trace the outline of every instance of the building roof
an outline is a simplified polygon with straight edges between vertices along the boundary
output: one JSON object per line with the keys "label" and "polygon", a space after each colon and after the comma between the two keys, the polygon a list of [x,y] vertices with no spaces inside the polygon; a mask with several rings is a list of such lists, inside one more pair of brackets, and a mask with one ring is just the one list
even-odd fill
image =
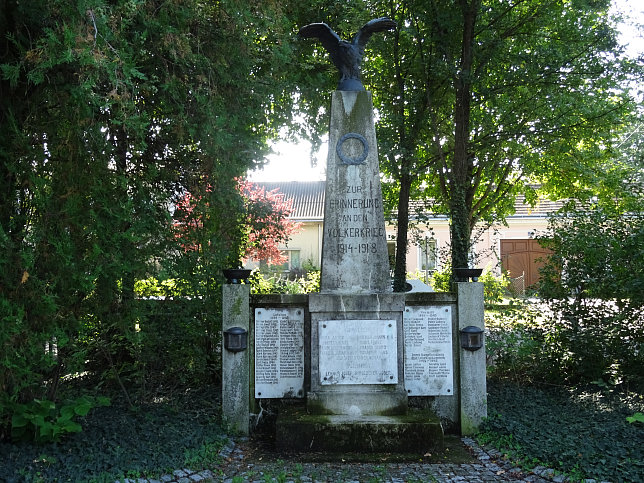
{"label": "building roof", "polygon": [[[286,200],[293,200],[294,211],[290,218],[300,221],[306,221],[323,220],[324,215],[325,181],[287,181],[283,182],[256,182],[257,185],[264,187],[268,192],[277,189],[284,194]],[[526,204],[524,197],[520,194],[515,201],[515,213],[508,218],[545,218],[549,214],[557,211],[563,206],[563,202],[559,201],[555,202],[549,200],[541,199],[535,207]],[[435,218],[445,218],[437,214]]]}
{"label": "building roof", "polygon": [[324,215],[325,181],[286,181],[284,182],[256,182],[255,184],[263,187],[268,191],[279,189],[280,193],[284,194],[286,200],[292,200],[294,210],[290,218],[301,221],[308,220],[322,220]]}
{"label": "building roof", "polygon": [[515,204],[515,213],[511,217],[545,217],[549,214],[557,211],[564,206],[564,201],[553,201],[545,199],[539,199],[536,206],[532,207],[528,204],[525,203],[525,197],[522,195],[518,195]]}

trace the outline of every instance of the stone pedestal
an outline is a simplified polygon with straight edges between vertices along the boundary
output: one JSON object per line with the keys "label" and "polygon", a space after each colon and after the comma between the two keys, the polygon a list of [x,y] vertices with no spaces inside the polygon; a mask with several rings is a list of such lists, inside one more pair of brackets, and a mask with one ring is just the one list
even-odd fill
{"label": "stone pedestal", "polygon": [[[230,429],[241,434],[248,435],[249,431],[250,398],[250,374],[249,351],[232,352],[225,349],[222,341],[222,414],[224,422]],[[235,285],[222,286],[223,300],[222,332],[232,327],[240,327],[248,332],[250,322],[249,303],[250,285]]]}
{"label": "stone pedestal", "polygon": [[407,394],[404,387],[402,317],[405,300],[404,294],[385,294],[353,295],[311,294],[309,300],[309,310],[311,314],[311,390],[307,398],[307,407],[311,413],[355,416],[404,414],[407,408]]}
{"label": "stone pedestal", "polygon": [[311,316],[311,391],[307,396],[306,412],[295,408],[286,409],[279,415],[276,428],[276,445],[282,449],[339,452],[421,452],[440,450],[443,446],[443,428],[437,417],[429,411],[409,410],[404,381],[403,347],[404,343],[402,319],[405,305],[405,294],[310,294],[309,309]]}
{"label": "stone pedestal", "polygon": [[338,415],[312,415],[291,407],[285,409],[278,420],[276,439],[278,449],[302,451],[323,451],[346,454],[347,452],[358,453],[370,452],[375,453],[403,452],[422,455],[428,452],[440,451],[444,447],[443,433],[440,421],[430,410],[409,410],[406,414],[390,416],[367,416],[357,417]]}

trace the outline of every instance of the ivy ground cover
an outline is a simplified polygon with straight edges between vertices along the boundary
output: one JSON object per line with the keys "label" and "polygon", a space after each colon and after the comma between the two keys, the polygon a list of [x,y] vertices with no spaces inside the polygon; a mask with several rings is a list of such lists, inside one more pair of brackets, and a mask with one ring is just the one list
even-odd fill
{"label": "ivy ground cover", "polygon": [[0,441],[0,482],[33,482],[56,481],[113,482],[118,479],[147,477],[156,478],[175,469],[186,468],[204,469],[218,462],[218,453],[227,440],[221,429],[219,390],[185,391],[178,395],[159,397],[133,408],[115,400],[111,406],[94,409],[81,421],[84,431],[69,435],[57,443],[36,444],[32,442],[16,443]]}
{"label": "ivy ground cover", "polygon": [[566,474],[574,480],[592,478],[598,481],[625,482],[644,482],[644,424],[632,416],[642,411],[644,400],[642,394],[621,392],[606,386],[591,385],[585,388],[567,388],[555,386],[523,386],[504,381],[493,380],[488,382],[488,417],[479,436],[479,442],[497,447],[527,470],[542,465]]}

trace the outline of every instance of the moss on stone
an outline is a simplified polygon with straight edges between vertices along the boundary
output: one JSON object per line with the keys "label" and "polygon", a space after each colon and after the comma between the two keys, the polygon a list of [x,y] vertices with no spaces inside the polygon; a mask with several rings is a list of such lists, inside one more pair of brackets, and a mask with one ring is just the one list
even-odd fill
{"label": "moss on stone", "polygon": [[286,408],[280,412],[276,425],[276,446],[283,449],[321,451],[408,452],[418,450],[426,452],[443,449],[443,433],[441,425],[437,417],[428,410],[410,411],[405,415],[349,417],[319,414],[310,414],[300,409]]}

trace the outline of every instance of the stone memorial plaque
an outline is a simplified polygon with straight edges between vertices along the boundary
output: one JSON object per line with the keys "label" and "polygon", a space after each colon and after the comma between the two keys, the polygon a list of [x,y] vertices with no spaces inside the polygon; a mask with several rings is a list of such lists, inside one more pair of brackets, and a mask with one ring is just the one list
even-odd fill
{"label": "stone memorial plaque", "polygon": [[404,364],[405,378],[405,387],[409,396],[420,396],[453,395],[452,320],[452,311],[451,306],[410,306],[405,309],[403,320],[403,325],[405,356]]}
{"label": "stone memorial plaque", "polygon": [[304,308],[256,308],[255,313],[255,398],[263,398],[304,397]]}
{"label": "stone memorial plaque", "polygon": [[395,320],[323,320],[318,322],[319,346],[319,372],[321,385],[364,384],[398,384],[397,355],[397,333]]}

